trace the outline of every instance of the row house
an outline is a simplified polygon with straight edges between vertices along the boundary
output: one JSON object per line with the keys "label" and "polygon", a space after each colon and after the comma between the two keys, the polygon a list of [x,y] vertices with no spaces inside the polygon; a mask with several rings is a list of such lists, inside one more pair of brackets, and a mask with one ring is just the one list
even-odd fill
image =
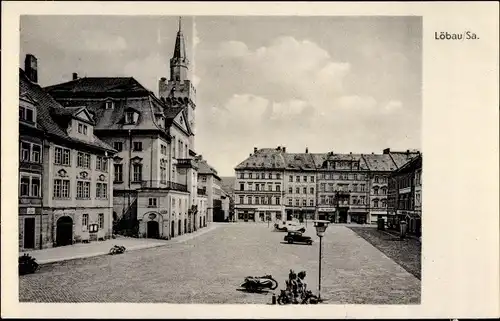
{"label": "row house", "polygon": [[395,170],[403,166],[410,160],[419,154],[417,151],[394,152],[386,148],[382,154],[369,154],[309,153],[307,147],[305,153],[287,153],[286,147],[279,146],[275,149],[255,149],[252,154],[235,168],[236,174],[235,191],[237,219],[245,221],[260,221],[254,216],[263,210],[261,204],[262,189],[281,194],[279,204],[271,205],[281,205],[281,212],[269,217],[273,220],[298,218],[299,220],[316,218],[325,219],[339,223],[375,223],[379,217],[387,217],[388,176]]}
{"label": "row house", "polygon": [[297,219],[301,221],[305,218],[308,219],[314,219],[316,210],[317,188],[316,190],[317,181],[316,170],[313,155],[309,154],[307,147],[304,153],[293,153],[295,154],[286,153],[286,147],[278,147],[278,151],[281,151],[284,155],[286,164],[284,178],[284,185],[285,211],[287,220]]}
{"label": "row house", "polygon": [[74,243],[108,239],[112,234],[112,214],[113,184],[111,163],[115,150],[96,136],[94,131],[96,122],[92,113],[83,106],[74,106],[70,108],[64,108],[38,85],[37,60],[32,54],[26,55],[25,70],[20,69],[19,82],[19,149],[20,153],[19,172],[19,250],[69,245]]}
{"label": "row house", "polygon": [[207,196],[208,207],[207,208],[207,217],[209,223],[214,221],[214,219],[220,215],[220,211],[222,211],[222,186],[221,188],[222,183],[221,179],[218,175],[216,170],[211,166],[203,159],[202,155],[197,155],[196,158],[199,167],[198,172],[198,187],[201,191],[200,192]]}
{"label": "row house", "polygon": [[283,181],[285,165],[285,160],[280,149],[260,149],[254,148],[254,153],[246,160],[236,167],[236,175],[234,192],[235,204],[235,221],[258,221],[262,222],[280,220],[284,217],[283,197],[284,193],[283,186]]}
{"label": "row house", "polygon": [[365,223],[370,222],[370,201],[368,185],[368,176],[369,170],[361,154],[335,154],[331,152],[324,155],[318,155],[318,215],[320,219],[327,219],[336,223]]}
{"label": "row house", "polygon": [[388,225],[399,230],[399,223],[405,220],[408,224],[408,232],[420,236],[421,234],[421,224],[422,214],[421,210],[422,202],[422,156],[420,155],[392,173],[389,179],[388,212]]}
{"label": "row house", "polygon": [[113,214],[117,231],[150,238],[170,238],[193,231],[204,226],[208,220],[206,213],[199,213],[197,162],[194,158],[194,113],[196,108],[194,87],[188,78],[189,63],[185,51],[184,36],[179,25],[173,56],[170,60],[170,79],[163,78],[159,79],[159,93],[158,98],[132,77],[88,77],[80,78],[74,72],[73,80],[45,88],[61,104],[66,108],[85,105],[95,119],[95,134],[118,151],[111,161],[114,171]]}

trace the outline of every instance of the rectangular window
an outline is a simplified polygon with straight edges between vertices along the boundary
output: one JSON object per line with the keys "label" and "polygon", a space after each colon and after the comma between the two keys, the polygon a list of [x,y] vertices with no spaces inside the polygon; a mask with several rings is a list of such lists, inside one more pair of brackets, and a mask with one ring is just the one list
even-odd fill
{"label": "rectangular window", "polygon": [[133,142],[133,150],[136,151],[142,151],[142,142]]}
{"label": "rectangular window", "polygon": [[77,167],[86,168],[90,168],[90,160],[91,155],[86,153],[80,152],[78,152],[77,155]]}
{"label": "rectangular window", "polygon": [[30,153],[31,147],[30,143],[22,142],[21,143],[21,153],[20,157],[21,161],[30,161]]}
{"label": "rectangular window", "polygon": [[53,192],[53,198],[60,199],[62,199],[69,198],[70,192],[70,181],[68,180],[55,179],[54,181]]}
{"label": "rectangular window", "polygon": [[105,199],[107,199],[107,184],[105,183],[97,183],[96,186],[96,198]]}
{"label": "rectangular window", "polygon": [[310,193],[313,194],[314,194],[314,187],[311,187],[310,189]]}
{"label": "rectangular window", "polygon": [[132,112],[126,112],[125,115],[125,124],[133,124],[134,122],[134,118],[133,120],[134,113]]}
{"label": "rectangular window", "polygon": [[83,133],[83,124],[80,124],[79,122],[78,127],[78,133]]}
{"label": "rectangular window", "polygon": [[255,197],[255,204],[258,205],[259,205],[259,197]]}
{"label": "rectangular window", "polygon": [[326,183],[321,183],[320,186],[320,191],[325,191],[325,189]]}
{"label": "rectangular window", "polygon": [[296,176],[296,182],[300,182],[300,176]]}
{"label": "rectangular window", "polygon": [[252,173],[249,173],[249,179],[252,179],[252,175],[253,177]]}
{"label": "rectangular window", "polygon": [[35,120],[34,113],[35,115],[34,109],[33,109],[26,107],[20,107],[19,112],[19,119],[26,122],[33,123],[35,122]]}
{"label": "rectangular window", "polygon": [[310,202],[310,206],[313,207],[314,205],[314,200],[311,199]]}
{"label": "rectangular window", "polygon": [[87,135],[88,126],[87,125],[83,125],[83,134],[86,135]]}
{"label": "rectangular window", "polygon": [[142,164],[134,164],[133,167],[133,180],[134,182],[138,182],[142,181]]}
{"label": "rectangular window", "polygon": [[307,187],[303,187],[303,194],[307,194]]}
{"label": "rectangular window", "polygon": [[82,230],[86,231],[88,229],[89,219],[89,215],[87,214],[82,214]]}
{"label": "rectangular window", "polygon": [[296,206],[300,206],[299,200],[297,198],[295,204]]}
{"label": "rectangular window", "polygon": [[280,197],[276,197],[275,202],[276,200],[276,205],[280,205]]}
{"label": "rectangular window", "polygon": [[281,174],[279,173],[276,174],[276,179],[280,180],[281,178]]}
{"label": "rectangular window", "polygon": [[206,182],[207,181],[207,177],[205,176],[202,177],[202,182]]}
{"label": "rectangular window", "polygon": [[108,162],[107,158],[100,156],[96,156],[96,170],[99,170],[103,172],[107,172],[108,170]]}
{"label": "rectangular window", "polygon": [[98,216],[98,223],[99,229],[103,229],[104,227],[104,215],[103,213],[99,213]]}
{"label": "rectangular window", "polygon": [[240,204],[244,204],[244,198],[245,197],[241,196],[239,198],[240,203],[239,201]]}
{"label": "rectangular window", "polygon": [[252,204],[252,196],[248,196],[248,204]]}
{"label": "rectangular window", "polygon": [[307,206],[307,205],[305,198],[302,202],[302,206]]}
{"label": "rectangular window", "polygon": [[320,198],[320,204],[326,204],[326,200],[325,202],[326,198],[325,195],[321,195]]}
{"label": "rectangular window", "polygon": [[21,176],[20,185],[20,196],[30,196],[29,188],[30,186],[30,176]]}
{"label": "rectangular window", "polygon": [[307,182],[307,176],[303,176],[303,182]]}
{"label": "rectangular window", "polygon": [[113,109],[114,107],[114,102],[112,101],[106,101],[105,105],[105,109]]}
{"label": "rectangular window", "polygon": [[269,179],[272,179],[273,175],[272,177],[272,173],[269,173]]}
{"label": "rectangular window", "polygon": [[293,205],[292,200],[292,198],[288,198],[288,205],[291,206]]}
{"label": "rectangular window", "polygon": [[30,196],[35,197],[39,197],[40,195],[40,178],[38,177],[32,176],[31,179],[31,187]]}
{"label": "rectangular window", "polygon": [[148,203],[148,207],[157,207],[157,198],[149,198]]}
{"label": "rectangular window", "polygon": [[121,164],[114,164],[114,181],[117,182],[123,182],[123,165]]}
{"label": "rectangular window", "polygon": [[89,199],[90,197],[90,182],[78,181],[77,182],[77,198],[82,199]]}
{"label": "rectangular window", "polygon": [[276,191],[279,192],[280,192],[280,185],[276,185]]}
{"label": "rectangular window", "polygon": [[121,142],[114,142],[113,144],[113,148],[119,152],[121,152],[123,149],[123,143]]}
{"label": "rectangular window", "polygon": [[291,174],[289,177],[289,182],[293,182],[293,177]]}
{"label": "rectangular window", "polygon": [[38,163],[42,162],[41,161],[41,146],[36,144],[32,144],[31,147],[32,147],[31,158],[31,162]]}
{"label": "rectangular window", "polygon": [[300,188],[298,187],[296,187],[296,193],[299,194],[300,194]]}
{"label": "rectangular window", "polygon": [[239,176],[240,179],[244,179],[245,177],[244,178],[244,173],[240,173]]}
{"label": "rectangular window", "polygon": [[70,158],[70,154],[71,150],[69,149],[59,147],[55,147],[55,158],[54,163],[57,165],[62,165],[69,166],[71,165]]}

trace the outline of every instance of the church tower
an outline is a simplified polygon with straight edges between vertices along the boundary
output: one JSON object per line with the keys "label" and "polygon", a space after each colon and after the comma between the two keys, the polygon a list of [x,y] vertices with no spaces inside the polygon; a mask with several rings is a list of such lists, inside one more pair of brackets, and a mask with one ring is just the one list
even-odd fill
{"label": "church tower", "polygon": [[196,90],[189,78],[189,61],[186,54],[186,49],[184,36],[182,32],[182,22],[180,17],[173,55],[170,61],[170,79],[162,78],[159,81],[159,98],[167,103],[168,108],[175,108],[187,106],[187,118],[192,134],[190,137],[190,149],[194,151],[195,118],[196,98]]}

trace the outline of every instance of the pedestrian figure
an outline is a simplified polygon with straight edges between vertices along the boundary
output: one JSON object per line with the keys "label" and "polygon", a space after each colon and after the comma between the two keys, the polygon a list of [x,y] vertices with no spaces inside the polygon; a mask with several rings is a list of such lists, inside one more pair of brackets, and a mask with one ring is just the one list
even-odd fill
{"label": "pedestrian figure", "polygon": [[306,275],[306,271],[302,271],[298,273],[297,286],[298,284],[298,291],[302,300],[305,296],[305,295],[307,288],[307,284],[305,280]]}

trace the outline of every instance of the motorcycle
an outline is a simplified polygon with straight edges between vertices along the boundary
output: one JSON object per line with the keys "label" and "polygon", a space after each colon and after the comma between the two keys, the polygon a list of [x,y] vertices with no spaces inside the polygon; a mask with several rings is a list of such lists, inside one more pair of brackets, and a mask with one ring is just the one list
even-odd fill
{"label": "motorcycle", "polygon": [[110,255],[121,254],[125,252],[126,248],[123,246],[114,245],[110,250],[109,253]]}
{"label": "motorcycle", "polygon": [[249,276],[245,277],[244,281],[245,282],[241,284],[241,287],[251,291],[257,291],[265,289],[268,289],[273,290],[277,288],[278,284],[278,282],[270,275],[264,275],[266,276],[257,277]]}
{"label": "motorcycle", "polygon": [[279,305],[293,304],[317,304],[320,302],[319,298],[310,291],[308,290],[304,292],[300,299],[301,300],[294,300],[294,298],[293,293],[287,290],[281,290],[281,292],[277,299],[277,301]]}

